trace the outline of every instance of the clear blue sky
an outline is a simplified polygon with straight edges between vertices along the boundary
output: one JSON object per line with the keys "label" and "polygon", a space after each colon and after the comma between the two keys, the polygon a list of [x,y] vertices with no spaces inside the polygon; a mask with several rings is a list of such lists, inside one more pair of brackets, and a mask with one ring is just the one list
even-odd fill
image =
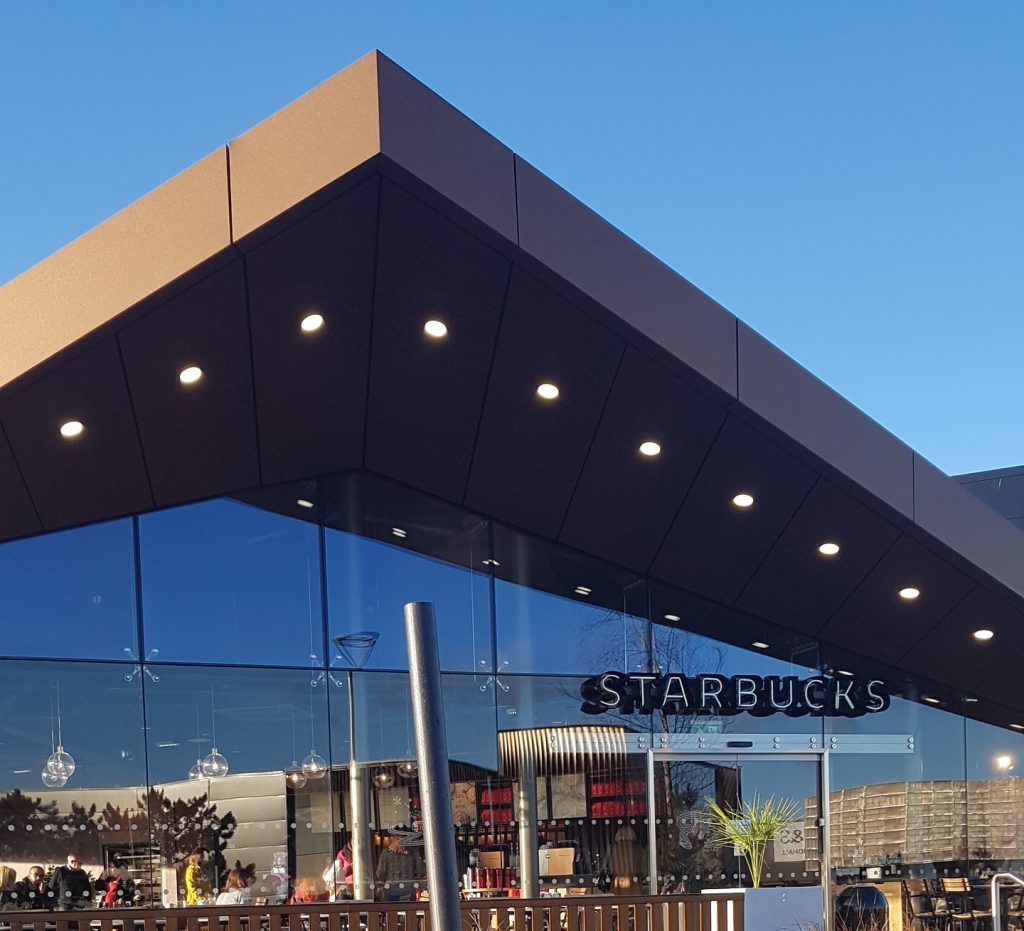
{"label": "clear blue sky", "polygon": [[949,473],[1024,463],[1022,419],[1024,331],[1024,4],[1017,0],[860,0],[710,0],[657,3],[591,2],[245,2],[85,3],[3,0],[0,5],[0,279],[4,282],[377,46]]}

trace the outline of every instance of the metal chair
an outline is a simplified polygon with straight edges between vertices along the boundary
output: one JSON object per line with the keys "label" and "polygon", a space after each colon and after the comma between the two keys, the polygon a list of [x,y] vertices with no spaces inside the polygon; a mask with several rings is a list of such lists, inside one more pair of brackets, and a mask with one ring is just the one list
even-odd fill
{"label": "metal chair", "polygon": [[938,912],[930,889],[926,880],[922,879],[905,879],[902,884],[904,901],[908,920],[906,924],[914,931],[938,931],[947,924],[947,915]]}
{"label": "metal chair", "polygon": [[976,908],[973,899],[973,893],[968,877],[943,877],[939,879],[941,893],[947,900],[949,909],[948,918],[954,931],[959,927],[963,931],[976,931],[982,923],[991,922],[992,916],[991,909]]}

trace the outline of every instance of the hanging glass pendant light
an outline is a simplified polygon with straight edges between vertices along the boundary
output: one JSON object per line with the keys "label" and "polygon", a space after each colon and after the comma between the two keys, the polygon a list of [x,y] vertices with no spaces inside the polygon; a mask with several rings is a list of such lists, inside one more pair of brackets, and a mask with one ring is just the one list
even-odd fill
{"label": "hanging glass pendant light", "polygon": [[307,784],[308,779],[301,766],[297,761],[293,760],[290,768],[286,771],[285,780],[288,786],[294,789],[299,789],[303,787]]}
{"label": "hanging glass pendant light", "polygon": [[201,760],[197,758],[196,763],[188,770],[188,777],[189,781],[198,781],[204,778]]}
{"label": "hanging glass pendant light", "polygon": [[416,760],[408,760],[401,763],[397,767],[400,775],[404,778],[409,779],[415,777],[418,771],[418,766]]}
{"label": "hanging glass pendant light", "polygon": [[227,775],[229,770],[229,764],[226,758],[221,754],[216,746],[213,746],[210,753],[205,756],[201,762],[201,766],[202,774],[209,778],[219,778]]}
{"label": "hanging glass pendant light", "polygon": [[75,771],[76,765],[74,758],[64,748],[62,744],[62,725],[60,707],[59,684],[57,690],[57,745],[46,762],[46,770],[53,776],[63,778],[65,783]]}
{"label": "hanging glass pendant light", "polygon": [[214,693],[211,687],[211,731],[212,747],[210,752],[202,760],[200,765],[203,776],[210,778],[218,778],[228,775],[229,765],[227,760],[219,751],[217,747],[214,698]]}
{"label": "hanging glass pendant light", "polygon": [[305,757],[301,765],[301,769],[307,778],[314,779],[318,779],[324,777],[327,771],[327,764],[325,759],[317,753],[315,749],[311,749],[310,754]]}
{"label": "hanging glass pendant light", "polygon": [[52,774],[46,767],[41,771],[41,779],[44,786],[48,788],[62,788],[67,782],[67,777]]}
{"label": "hanging glass pendant light", "polygon": [[395,777],[393,773],[388,769],[380,769],[373,775],[373,783],[380,789],[389,789],[394,785]]}

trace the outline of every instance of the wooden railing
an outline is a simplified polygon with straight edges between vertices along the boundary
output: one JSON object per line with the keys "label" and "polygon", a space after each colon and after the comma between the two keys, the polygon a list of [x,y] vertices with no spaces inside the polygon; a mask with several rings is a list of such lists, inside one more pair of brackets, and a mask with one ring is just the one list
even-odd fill
{"label": "wooden railing", "polygon": [[[295,906],[246,906],[151,909],[106,909],[59,912],[29,911],[0,912],[0,931],[432,931],[428,903],[379,904],[346,902]],[[743,895],[725,893],[713,895],[638,897],[584,896],[561,898],[472,900],[461,903],[462,931],[743,931]]]}

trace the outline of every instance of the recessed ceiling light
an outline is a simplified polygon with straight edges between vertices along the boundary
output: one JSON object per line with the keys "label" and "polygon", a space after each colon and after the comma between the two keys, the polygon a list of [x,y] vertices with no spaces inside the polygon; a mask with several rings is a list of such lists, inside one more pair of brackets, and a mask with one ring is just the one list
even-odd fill
{"label": "recessed ceiling light", "polygon": [[973,636],[976,640],[983,641],[991,640],[994,636],[994,632],[990,629],[981,629],[974,631]]}
{"label": "recessed ceiling light", "polygon": [[919,589],[912,587],[907,587],[899,590],[899,596],[905,600],[914,600],[918,598],[920,594]]}
{"label": "recessed ceiling light", "polygon": [[492,566],[496,567],[500,566],[500,562],[498,560],[491,558],[486,558],[482,560],[483,564],[487,566]]}
{"label": "recessed ceiling light", "polygon": [[970,696],[965,696],[964,700],[966,704],[967,703],[977,703],[980,701],[976,697]]}
{"label": "recessed ceiling light", "polygon": [[300,507],[310,509],[314,507],[314,502],[301,498],[296,500],[296,504]]}
{"label": "recessed ceiling light", "polygon": [[449,331],[446,324],[439,320],[428,320],[424,326],[424,332],[429,336],[435,339],[439,339],[445,337]]}
{"label": "recessed ceiling light", "polygon": [[643,455],[649,457],[657,457],[661,452],[661,445],[655,441],[649,440],[642,443],[639,447],[639,452]]}
{"label": "recessed ceiling light", "polygon": [[1017,730],[1024,730],[1024,725],[1016,723],[1012,723],[1014,724],[1010,724],[1010,727]]}
{"label": "recessed ceiling light", "polygon": [[574,591],[577,594],[586,596],[592,594],[592,589],[588,587],[582,586],[577,586]]}
{"label": "recessed ceiling light", "polygon": [[931,704],[940,704],[940,699],[930,696],[925,696],[924,701]]}
{"label": "recessed ceiling light", "polygon": [[179,376],[179,380],[182,384],[187,385],[196,384],[203,376],[203,370],[197,366],[189,366],[180,371]]}
{"label": "recessed ceiling light", "polygon": [[671,622],[678,622],[682,619],[680,616],[672,614],[665,614],[663,618]]}
{"label": "recessed ceiling light", "polygon": [[748,493],[740,493],[733,497],[732,502],[736,507],[743,508],[751,507],[754,502],[753,496]]}
{"label": "recessed ceiling light", "polygon": [[309,333],[314,332],[320,329],[324,324],[324,317],[318,313],[310,314],[303,318],[300,324],[301,331]]}
{"label": "recessed ceiling light", "polygon": [[769,648],[769,644],[761,641],[754,641],[751,645],[758,649],[765,650]]}
{"label": "recessed ceiling light", "polygon": [[547,400],[553,400],[559,397],[560,392],[558,387],[556,385],[549,383],[541,383],[536,390],[536,394],[541,398]]}
{"label": "recessed ceiling light", "polygon": [[840,548],[838,544],[834,542],[823,542],[818,548],[819,553],[826,556],[833,556],[839,553]]}
{"label": "recessed ceiling light", "polygon": [[406,530],[401,528],[395,527],[392,530],[392,534],[399,538],[406,538],[407,534]]}
{"label": "recessed ceiling light", "polygon": [[854,673],[850,671],[841,669],[837,670],[838,674],[849,677],[853,677]]}
{"label": "recessed ceiling light", "polygon": [[84,431],[84,426],[81,422],[72,420],[64,423],[60,426],[60,432],[63,437],[68,438],[73,438],[78,436]]}

